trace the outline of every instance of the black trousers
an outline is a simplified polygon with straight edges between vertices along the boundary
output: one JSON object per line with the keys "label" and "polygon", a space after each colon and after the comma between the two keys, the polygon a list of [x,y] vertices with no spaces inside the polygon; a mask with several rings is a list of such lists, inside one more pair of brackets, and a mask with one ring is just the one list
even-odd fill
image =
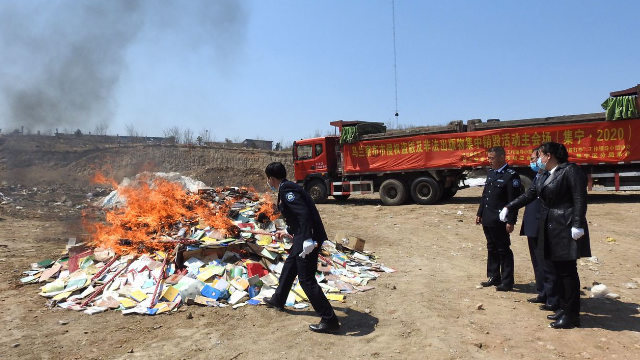
{"label": "black trousers", "polygon": [[557,277],[557,287],[560,300],[560,308],[565,311],[565,313],[571,317],[576,318],[579,316],[580,308],[580,283],[577,268],[577,260],[570,260],[568,261],[553,261]]}
{"label": "black trousers", "polygon": [[552,261],[546,258],[543,251],[538,243],[538,237],[528,237],[528,244],[536,282],[536,289],[539,296],[545,299],[548,306],[555,308],[559,306],[559,299],[556,281],[556,272]]}
{"label": "black trousers", "polygon": [[541,261],[544,259],[544,256],[539,256],[537,248],[537,237],[533,237],[527,236],[529,251],[534,273],[535,280],[538,297],[544,298],[546,299],[547,295],[545,291],[545,278],[543,269],[543,265]]}
{"label": "black trousers", "polygon": [[323,322],[329,323],[338,320],[332,307],[317,282],[315,275],[317,270],[317,266],[319,247],[303,258],[297,255],[291,255],[285,260],[278,286],[272,298],[277,305],[284,305],[295,278],[298,276],[299,282],[310,302],[317,314],[321,316]]}
{"label": "black trousers", "polygon": [[504,286],[512,287],[514,283],[514,262],[513,253],[510,248],[510,237],[506,230],[506,224],[502,224],[497,226],[482,226],[487,240],[488,261],[487,259],[487,276],[490,278],[494,277],[500,279]]}

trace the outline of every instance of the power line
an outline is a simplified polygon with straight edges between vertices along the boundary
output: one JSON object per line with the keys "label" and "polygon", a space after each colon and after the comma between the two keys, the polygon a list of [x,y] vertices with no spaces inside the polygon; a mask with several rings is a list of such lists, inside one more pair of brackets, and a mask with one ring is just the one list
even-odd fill
{"label": "power line", "polygon": [[395,113],[394,115],[396,119],[396,128],[398,125],[398,119],[399,115],[398,108],[398,92],[397,69],[397,63],[396,40],[396,34],[395,11],[395,0],[392,0],[392,17],[393,39],[393,49],[394,63],[393,67],[394,71],[395,98]]}

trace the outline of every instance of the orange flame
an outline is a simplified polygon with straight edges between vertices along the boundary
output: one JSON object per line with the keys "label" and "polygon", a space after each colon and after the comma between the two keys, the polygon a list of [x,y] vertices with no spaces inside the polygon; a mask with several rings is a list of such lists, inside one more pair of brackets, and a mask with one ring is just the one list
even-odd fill
{"label": "orange flame", "polygon": [[117,188],[118,186],[117,182],[113,179],[106,176],[101,172],[97,171],[91,180],[92,183],[100,184],[111,185],[112,188]]}
{"label": "orange flame", "polygon": [[[150,179],[144,176],[127,186],[114,186],[120,195],[126,199],[126,205],[120,208],[115,208],[106,212],[106,222],[85,222],[86,226],[92,238],[91,245],[112,249],[119,254],[134,253],[146,253],[158,250],[168,250],[176,244],[162,241],[162,237],[175,235],[183,227],[189,227],[200,222],[229,235],[234,225],[233,221],[227,217],[228,204],[218,204],[206,201],[196,194],[189,193],[178,184],[161,178]],[[95,178],[115,184],[114,179],[108,179],[97,173]]]}
{"label": "orange flame", "polygon": [[273,200],[269,193],[265,193],[261,200],[262,204],[259,211],[257,215],[264,214],[268,217],[270,221],[274,221],[280,217],[279,213],[278,213],[276,205]]}

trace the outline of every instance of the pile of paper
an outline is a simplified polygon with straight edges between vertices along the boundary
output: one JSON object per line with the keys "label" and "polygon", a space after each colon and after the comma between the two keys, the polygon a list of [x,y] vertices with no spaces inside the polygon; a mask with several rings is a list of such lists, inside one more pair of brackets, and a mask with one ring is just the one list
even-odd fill
{"label": "pile of paper", "polygon": [[[265,297],[272,296],[278,285],[278,280],[291,244],[275,240],[272,235],[276,230],[286,228],[286,224],[271,212],[273,205],[253,192],[238,188],[200,189],[198,193],[202,201],[228,204],[226,227],[230,222],[238,230],[232,234],[202,222],[181,222],[159,237],[157,233],[150,236],[149,242],[162,241],[171,245],[160,250],[146,251],[142,246],[133,246],[123,239],[117,242],[117,249],[88,246],[71,238],[63,255],[56,259],[49,259],[33,264],[20,281],[24,284],[40,284],[40,295],[49,299],[49,305],[95,314],[111,309],[127,314],[142,314],[153,315],[172,312],[183,305],[198,305],[214,307],[260,305]],[[318,263],[317,281],[330,300],[343,302],[345,294],[373,289],[369,283],[382,273],[395,271],[376,262],[375,257],[363,251],[352,251],[325,240]],[[309,306],[305,293],[296,280],[285,305],[300,308]]]}
{"label": "pile of paper", "polygon": [[[50,299],[50,305],[94,314],[110,309],[117,310],[125,314],[144,314],[153,315],[172,311],[184,304],[196,304],[215,307],[254,305],[262,304],[262,299],[273,295],[286,256],[288,244],[273,241],[270,236],[258,236],[258,239],[242,240],[235,239],[236,244],[217,248],[201,247],[195,250],[192,246],[182,251],[183,255],[196,252],[202,256],[192,256],[185,260],[181,269],[177,269],[175,261],[164,264],[168,254],[162,252],[139,256],[117,256],[111,250],[93,249],[63,257],[55,261],[46,260],[33,264],[21,280],[25,284],[40,283],[40,295]],[[329,300],[344,301],[345,294],[373,289],[369,282],[375,279],[383,272],[393,272],[394,270],[377,263],[367,254],[355,252],[349,254],[338,251],[332,242],[326,240],[320,257],[316,278]],[[295,282],[285,305],[300,308],[308,307],[308,300],[300,285]]]}

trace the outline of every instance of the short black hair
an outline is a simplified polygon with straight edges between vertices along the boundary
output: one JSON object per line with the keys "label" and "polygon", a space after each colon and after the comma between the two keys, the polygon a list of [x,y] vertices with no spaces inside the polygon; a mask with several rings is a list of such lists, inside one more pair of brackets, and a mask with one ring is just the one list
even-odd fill
{"label": "short black hair", "polygon": [[541,153],[546,154],[550,154],[554,156],[559,163],[567,163],[569,154],[566,147],[562,144],[555,142],[546,142],[541,145],[540,149]]}
{"label": "short black hair", "polygon": [[282,180],[286,178],[286,169],[284,165],[280,162],[273,162],[266,166],[265,172],[266,176],[276,178],[274,179]]}
{"label": "short black hair", "polygon": [[497,155],[504,156],[506,155],[505,149],[501,146],[495,146],[488,149],[487,153],[493,153]]}

